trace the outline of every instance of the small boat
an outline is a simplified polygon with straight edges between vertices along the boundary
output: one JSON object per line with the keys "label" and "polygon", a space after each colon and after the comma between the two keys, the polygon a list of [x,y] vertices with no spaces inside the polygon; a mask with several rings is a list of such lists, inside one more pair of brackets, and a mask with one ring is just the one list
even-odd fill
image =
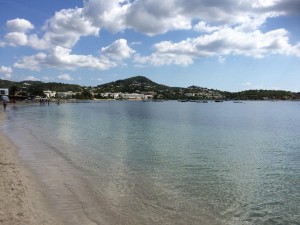
{"label": "small boat", "polygon": [[215,102],[223,102],[223,100],[215,100]]}
{"label": "small boat", "polygon": [[232,103],[244,103],[241,101],[235,101]]}

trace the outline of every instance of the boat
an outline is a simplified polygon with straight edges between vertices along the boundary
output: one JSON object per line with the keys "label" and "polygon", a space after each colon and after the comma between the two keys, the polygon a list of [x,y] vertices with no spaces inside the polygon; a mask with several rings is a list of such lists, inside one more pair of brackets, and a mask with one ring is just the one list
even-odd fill
{"label": "boat", "polygon": [[215,100],[215,102],[223,102],[223,100]]}
{"label": "boat", "polygon": [[241,101],[235,101],[232,103],[244,103]]}

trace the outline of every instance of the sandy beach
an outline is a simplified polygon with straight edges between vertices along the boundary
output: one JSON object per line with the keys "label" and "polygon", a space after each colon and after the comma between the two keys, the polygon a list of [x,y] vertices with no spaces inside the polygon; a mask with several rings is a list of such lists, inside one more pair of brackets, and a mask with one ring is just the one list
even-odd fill
{"label": "sandy beach", "polygon": [[[52,224],[62,224],[57,219],[52,216],[47,206],[47,201],[43,195],[41,187],[38,183],[33,174],[24,166],[20,160],[16,146],[4,135],[0,127],[0,224],[7,225],[38,225],[43,224],[47,225]],[[2,108],[0,109],[0,126],[2,126],[5,115]]]}

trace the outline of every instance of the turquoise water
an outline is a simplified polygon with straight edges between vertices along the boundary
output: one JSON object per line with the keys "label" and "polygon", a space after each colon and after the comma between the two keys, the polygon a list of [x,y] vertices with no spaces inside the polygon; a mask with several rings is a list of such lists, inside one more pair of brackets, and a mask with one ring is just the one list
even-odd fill
{"label": "turquoise water", "polygon": [[113,101],[111,102],[97,102],[26,107],[19,107],[9,110],[4,128],[8,134],[20,148],[20,156],[41,181],[50,204],[66,224],[233,224],[300,224],[300,102],[246,102],[246,104],[234,104],[230,102],[201,104],[197,103],[165,102],[139,102]]}

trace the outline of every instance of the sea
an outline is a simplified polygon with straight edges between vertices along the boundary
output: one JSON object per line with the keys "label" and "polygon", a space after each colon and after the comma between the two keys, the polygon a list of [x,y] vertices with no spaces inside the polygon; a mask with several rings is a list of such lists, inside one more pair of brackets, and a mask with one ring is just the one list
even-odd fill
{"label": "sea", "polygon": [[64,224],[153,225],[253,225],[300,225],[300,101],[247,101],[237,104],[231,101],[202,103],[170,101],[158,102],[126,101],[89,101],[79,103],[44,104],[24,107],[11,107],[6,114],[3,130],[17,146],[21,160],[35,175],[43,187],[40,192],[46,197],[49,205]]}

